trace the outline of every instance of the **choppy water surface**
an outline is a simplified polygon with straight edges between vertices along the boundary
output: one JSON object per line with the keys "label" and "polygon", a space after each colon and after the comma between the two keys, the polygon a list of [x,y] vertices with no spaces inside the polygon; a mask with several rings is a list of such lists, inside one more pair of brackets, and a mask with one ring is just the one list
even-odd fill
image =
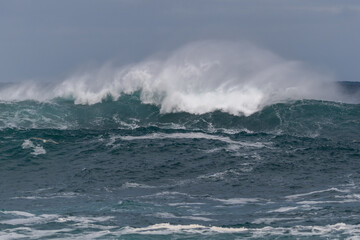
{"label": "choppy water surface", "polygon": [[75,105],[72,101],[61,99],[45,102],[25,101],[0,103],[0,239],[92,238],[109,239],[208,239],[309,238],[344,238],[360,236],[360,105],[310,100],[295,101],[270,105],[249,116],[236,116],[218,111],[197,115],[184,112],[172,113],[160,113],[160,107],[141,103],[138,94],[123,95],[118,101],[109,100],[92,105]]}

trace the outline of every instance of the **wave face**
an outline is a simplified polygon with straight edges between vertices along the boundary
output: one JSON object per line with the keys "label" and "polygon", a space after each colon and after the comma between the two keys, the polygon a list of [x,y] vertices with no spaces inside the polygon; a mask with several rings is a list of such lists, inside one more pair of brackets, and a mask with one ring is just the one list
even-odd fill
{"label": "wave face", "polygon": [[60,82],[43,84],[36,82],[29,82],[4,86],[0,90],[0,100],[7,101],[15,101],[32,100],[45,101],[56,98],[64,98],[73,99],[76,104],[93,104],[98,103],[109,97],[117,99],[124,94],[131,94],[140,91],[140,98],[143,103],[148,103],[160,106],[160,113],[185,112],[196,114],[202,114],[218,110],[235,115],[250,115],[260,110],[265,106],[289,100],[310,99],[352,102],[352,100],[342,94],[329,76],[313,71],[300,62],[286,60],[269,51],[255,46],[249,43],[237,43],[217,41],[204,41],[190,44],[173,52],[161,57],[153,57],[139,63],[117,68],[107,65],[99,69],[76,74]]}
{"label": "wave face", "polygon": [[329,126],[336,126],[333,130],[343,131],[345,126],[350,126],[349,132],[357,129],[360,116],[360,109],[358,104],[349,104],[311,100],[301,100],[270,105],[255,113],[250,116],[237,116],[219,111],[202,114],[192,114],[187,112],[171,113],[164,114],[159,106],[142,103],[140,92],[130,95],[122,95],[116,102],[110,99],[94,105],[78,105],[69,100],[59,99],[49,102],[28,101],[0,103],[0,129],[49,129],[72,130],[83,129],[96,130],[131,129],[153,127],[168,129],[177,129],[198,130],[209,132],[220,130],[235,131],[260,132],[268,133],[279,132],[293,134],[314,134],[319,131],[325,134]]}

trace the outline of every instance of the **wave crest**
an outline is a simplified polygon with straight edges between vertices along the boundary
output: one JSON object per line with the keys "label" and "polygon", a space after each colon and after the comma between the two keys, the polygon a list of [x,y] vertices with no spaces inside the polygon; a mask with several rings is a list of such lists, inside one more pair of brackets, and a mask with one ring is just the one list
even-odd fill
{"label": "wave crest", "polygon": [[131,94],[137,91],[141,91],[141,102],[159,105],[161,113],[180,112],[188,112],[194,114],[202,114],[218,110],[230,113],[234,115],[250,115],[260,110],[265,106],[291,99],[306,99],[341,100],[334,84],[328,82],[329,77],[310,70],[299,62],[285,60],[271,52],[248,43],[238,43],[219,41],[202,41],[187,45],[161,58],[151,58],[142,62],[117,68],[107,65],[99,69],[74,75],[61,82],[44,85],[36,82],[29,82],[3,87],[0,91],[1,99],[7,101],[36,100],[43,101],[59,97],[72,98],[76,104],[95,104],[110,96],[114,99],[118,99],[122,94]]}

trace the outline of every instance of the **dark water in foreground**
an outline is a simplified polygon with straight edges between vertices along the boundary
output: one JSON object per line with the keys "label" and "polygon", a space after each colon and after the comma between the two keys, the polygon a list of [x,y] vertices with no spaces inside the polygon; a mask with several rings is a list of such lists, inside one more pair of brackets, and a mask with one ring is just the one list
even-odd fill
{"label": "dark water in foreground", "polygon": [[105,239],[270,239],[348,238],[360,236],[360,105],[306,100],[273,105],[248,117],[230,115],[219,111],[198,116],[186,113],[160,114],[157,106],[141,104],[136,95],[122,97],[117,101],[108,101],[90,106],[75,105],[71,102],[60,99],[50,103],[41,103],[29,101],[13,103],[0,103],[0,239],[47,239],[51,238],[80,239],[98,238]]}

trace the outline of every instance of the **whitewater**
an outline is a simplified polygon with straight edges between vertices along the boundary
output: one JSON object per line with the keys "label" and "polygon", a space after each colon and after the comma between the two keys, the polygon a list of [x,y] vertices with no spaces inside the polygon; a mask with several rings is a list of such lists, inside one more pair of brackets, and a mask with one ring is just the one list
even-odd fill
{"label": "whitewater", "polygon": [[139,63],[116,68],[108,64],[98,69],[77,73],[62,81],[55,83],[45,83],[30,81],[24,83],[7,85],[0,90],[0,100],[7,101],[14,101],[31,100],[44,101],[59,98],[73,99],[75,104],[96,104],[109,97],[116,100],[123,94],[131,94],[141,90],[141,102],[147,104],[152,104],[160,106],[161,113],[182,112],[188,112],[194,114],[202,114],[218,110],[237,115],[243,114],[248,116],[260,110],[265,106],[291,99],[312,99],[350,102],[351,100],[339,93],[331,77],[314,71],[300,62],[285,60],[271,52],[248,43],[238,43],[219,41],[203,41],[187,45],[173,52],[161,57],[152,57]]}
{"label": "whitewater", "polygon": [[154,55],[140,62],[121,66],[106,64],[96,69],[78,71],[67,78],[51,82],[29,80],[18,83],[2,83],[0,89],[0,239],[272,239],[276,238],[317,239],[356,239],[360,234],[359,216],[360,196],[360,84],[356,82],[336,81],[332,76],[304,63],[285,59],[268,50],[247,42],[202,41],[189,44],[171,52]]}

